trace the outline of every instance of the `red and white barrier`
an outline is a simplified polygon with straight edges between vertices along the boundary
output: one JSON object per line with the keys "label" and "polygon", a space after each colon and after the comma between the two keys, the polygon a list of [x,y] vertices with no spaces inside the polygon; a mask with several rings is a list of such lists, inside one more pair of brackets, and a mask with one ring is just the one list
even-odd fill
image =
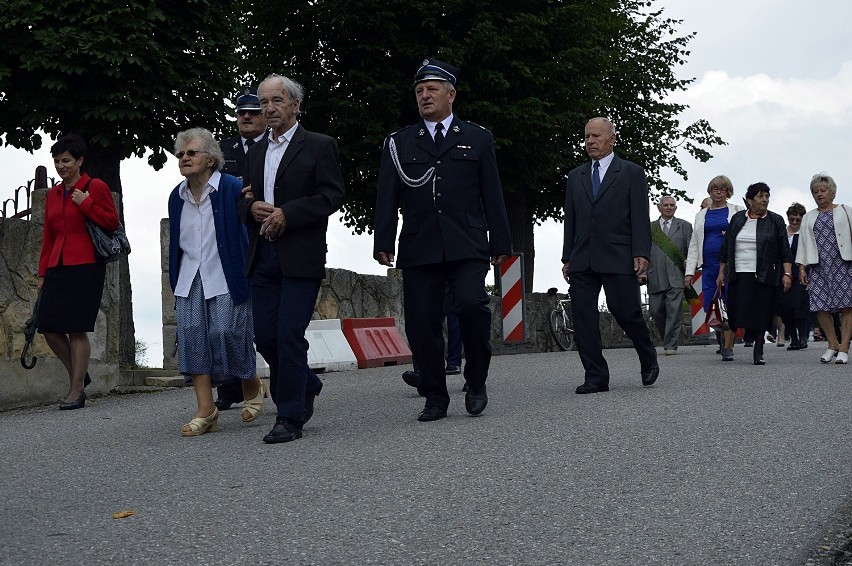
{"label": "red and white barrier", "polygon": [[507,344],[517,344],[526,342],[526,328],[524,322],[524,298],[523,269],[523,253],[511,256],[499,266],[500,282],[503,341]]}
{"label": "red and white barrier", "polygon": [[703,308],[703,295],[701,283],[702,272],[699,269],[694,275],[692,285],[698,294],[699,300],[694,304],[690,305],[691,323],[691,327],[693,335],[701,335],[710,334],[710,329],[705,325],[706,314]]}

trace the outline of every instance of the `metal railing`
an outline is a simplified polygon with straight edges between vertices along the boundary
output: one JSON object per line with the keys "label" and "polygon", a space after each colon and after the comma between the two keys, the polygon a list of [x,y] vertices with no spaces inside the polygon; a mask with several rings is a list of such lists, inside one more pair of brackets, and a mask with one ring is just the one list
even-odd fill
{"label": "metal railing", "polygon": [[31,212],[31,198],[33,190],[46,189],[54,185],[55,179],[47,177],[47,170],[45,166],[38,166],[35,171],[35,177],[27,182],[27,183],[16,188],[13,196],[4,200],[0,209],[0,213],[3,219],[10,218],[25,219],[29,219]]}

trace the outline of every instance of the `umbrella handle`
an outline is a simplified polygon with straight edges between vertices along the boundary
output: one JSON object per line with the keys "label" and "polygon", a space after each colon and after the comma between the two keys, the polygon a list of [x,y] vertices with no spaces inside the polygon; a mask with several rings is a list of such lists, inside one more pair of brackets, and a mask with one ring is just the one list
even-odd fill
{"label": "umbrella handle", "polygon": [[31,361],[29,364],[25,361],[26,359],[27,350],[29,349],[29,343],[24,349],[21,354],[21,362],[22,366],[26,369],[31,369],[35,366],[37,361],[37,357],[33,356]]}

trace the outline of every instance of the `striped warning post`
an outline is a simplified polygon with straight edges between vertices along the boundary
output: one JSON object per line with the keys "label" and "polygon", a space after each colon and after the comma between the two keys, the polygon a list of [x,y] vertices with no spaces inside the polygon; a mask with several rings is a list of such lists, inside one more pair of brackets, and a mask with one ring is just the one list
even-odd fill
{"label": "striped warning post", "polygon": [[511,256],[499,266],[501,297],[501,304],[503,341],[507,344],[517,344],[526,342],[526,330],[524,322],[524,315],[525,305],[524,301],[523,264],[523,254],[517,254]]}
{"label": "striped warning post", "polygon": [[703,295],[701,283],[702,272],[699,270],[695,272],[693,279],[693,287],[698,294],[700,300],[690,306],[691,322],[691,327],[693,335],[705,335],[710,333],[710,329],[705,325],[706,314],[703,308]]}

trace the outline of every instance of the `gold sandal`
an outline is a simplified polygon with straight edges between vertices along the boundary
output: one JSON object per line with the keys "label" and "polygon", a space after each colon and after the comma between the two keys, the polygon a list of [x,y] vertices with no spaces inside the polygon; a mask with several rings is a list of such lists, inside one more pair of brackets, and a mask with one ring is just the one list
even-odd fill
{"label": "gold sandal", "polygon": [[244,400],[241,416],[242,421],[247,423],[256,420],[262,411],[264,398],[267,396],[265,386],[263,380],[258,378],[260,383],[257,395],[252,400]]}
{"label": "gold sandal", "polygon": [[[213,413],[207,417],[196,417],[182,427],[181,432],[181,436],[198,436],[207,432],[216,432],[218,429],[218,421],[219,413],[218,409],[214,409]],[[189,428],[189,430],[184,430],[185,426]]]}

